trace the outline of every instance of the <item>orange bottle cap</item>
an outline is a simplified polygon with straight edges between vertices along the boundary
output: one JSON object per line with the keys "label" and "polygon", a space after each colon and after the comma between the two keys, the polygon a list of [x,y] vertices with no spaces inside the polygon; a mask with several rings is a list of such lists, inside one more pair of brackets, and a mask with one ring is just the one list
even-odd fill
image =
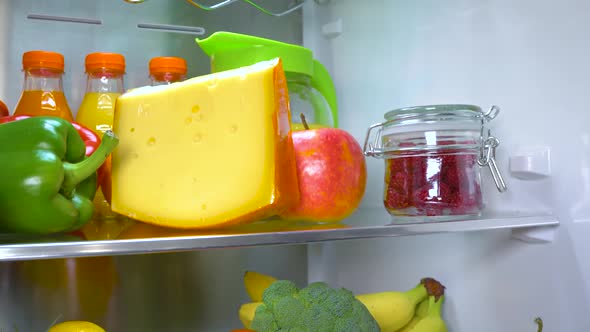
{"label": "orange bottle cap", "polygon": [[64,58],[62,54],[54,52],[44,51],[31,51],[23,53],[22,63],[25,70],[33,68],[47,68],[57,70],[63,73],[64,67]]}
{"label": "orange bottle cap", "polygon": [[185,75],[187,72],[187,66],[186,62],[183,58],[175,57],[157,57],[151,59],[149,63],[149,68],[150,74],[163,73],[165,72],[170,73],[175,73]]}
{"label": "orange bottle cap", "polygon": [[120,54],[114,53],[107,53],[100,52],[96,53],[92,53],[87,55],[85,59],[85,64],[86,72],[93,72],[103,70],[105,69],[123,73],[125,72],[126,65],[124,56]]}

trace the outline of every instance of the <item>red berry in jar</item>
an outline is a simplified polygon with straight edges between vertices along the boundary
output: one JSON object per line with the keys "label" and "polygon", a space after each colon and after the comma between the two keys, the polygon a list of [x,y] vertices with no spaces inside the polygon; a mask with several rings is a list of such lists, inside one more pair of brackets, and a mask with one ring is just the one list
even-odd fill
{"label": "red berry in jar", "polygon": [[453,216],[478,214],[482,205],[482,199],[478,175],[477,155],[473,153],[456,153],[450,154],[439,153],[419,156],[398,157],[386,160],[387,174],[384,204],[386,208],[391,214],[401,216]]}

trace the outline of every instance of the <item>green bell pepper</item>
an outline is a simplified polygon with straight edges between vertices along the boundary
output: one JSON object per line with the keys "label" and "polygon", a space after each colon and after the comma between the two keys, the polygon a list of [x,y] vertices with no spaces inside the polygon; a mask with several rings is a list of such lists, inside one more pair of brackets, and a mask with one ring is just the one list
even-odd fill
{"label": "green bell pepper", "polygon": [[0,232],[46,234],[71,231],[79,228],[89,221],[92,216],[94,207],[92,202],[97,186],[97,170],[118,143],[118,137],[112,132],[106,132],[98,149],[90,156],[85,158],[86,146],[73,125],[67,121],[56,117],[32,117],[22,120],[0,124]]}

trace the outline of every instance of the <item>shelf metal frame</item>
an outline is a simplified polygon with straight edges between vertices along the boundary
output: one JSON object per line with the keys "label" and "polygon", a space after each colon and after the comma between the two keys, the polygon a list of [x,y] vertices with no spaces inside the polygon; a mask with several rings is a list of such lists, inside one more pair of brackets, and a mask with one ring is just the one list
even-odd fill
{"label": "shelf metal frame", "polygon": [[0,243],[0,261],[82,257],[89,256],[120,255],[175,252],[214,249],[280,245],[291,245],[331,241],[378,238],[442,233],[467,232],[506,229],[533,229],[541,227],[553,227],[559,225],[559,221],[552,215],[528,215],[514,214],[487,216],[468,220],[437,222],[426,222],[394,224],[386,213],[381,212],[382,209],[370,209],[358,212],[343,222],[347,227],[343,228],[269,232],[214,235],[146,238],[96,241],[46,242],[35,241],[16,243]]}

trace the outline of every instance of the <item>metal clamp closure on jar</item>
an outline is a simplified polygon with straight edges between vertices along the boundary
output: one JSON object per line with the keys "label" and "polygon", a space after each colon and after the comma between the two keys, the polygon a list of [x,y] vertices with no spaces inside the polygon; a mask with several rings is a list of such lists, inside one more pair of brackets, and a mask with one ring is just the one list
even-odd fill
{"label": "metal clamp closure on jar", "polygon": [[[490,170],[492,177],[499,192],[507,191],[507,187],[495,160],[495,151],[500,143],[499,139],[491,135],[490,130],[485,128],[486,123],[492,120],[499,114],[500,108],[494,105],[486,112],[482,112],[479,107],[472,105],[428,105],[399,109],[386,113],[385,117],[387,121],[371,125],[367,131],[363,148],[364,156],[379,158],[389,158],[392,150],[384,146],[384,130],[389,127],[397,127],[398,130],[402,128],[423,125],[445,129],[451,129],[450,121],[446,120],[470,121],[474,123],[478,119],[480,135],[478,144],[479,154],[477,164],[482,167],[487,166]],[[423,146],[418,148],[425,153],[432,151],[444,149],[454,149],[458,148],[457,144],[444,146]],[[399,152],[406,150],[416,150],[416,147],[396,147],[394,151]],[[447,126],[440,124],[448,122]]]}
{"label": "metal clamp closure on jar", "polygon": [[500,143],[499,139],[491,135],[491,132],[488,128],[487,136],[484,136],[484,132],[485,122],[490,121],[496,117],[500,110],[498,106],[494,105],[490,109],[482,118],[481,131],[480,157],[478,159],[478,164],[483,167],[488,166],[492,175],[492,177],[499,192],[503,192],[507,190],[507,187],[495,160],[495,151]]}

